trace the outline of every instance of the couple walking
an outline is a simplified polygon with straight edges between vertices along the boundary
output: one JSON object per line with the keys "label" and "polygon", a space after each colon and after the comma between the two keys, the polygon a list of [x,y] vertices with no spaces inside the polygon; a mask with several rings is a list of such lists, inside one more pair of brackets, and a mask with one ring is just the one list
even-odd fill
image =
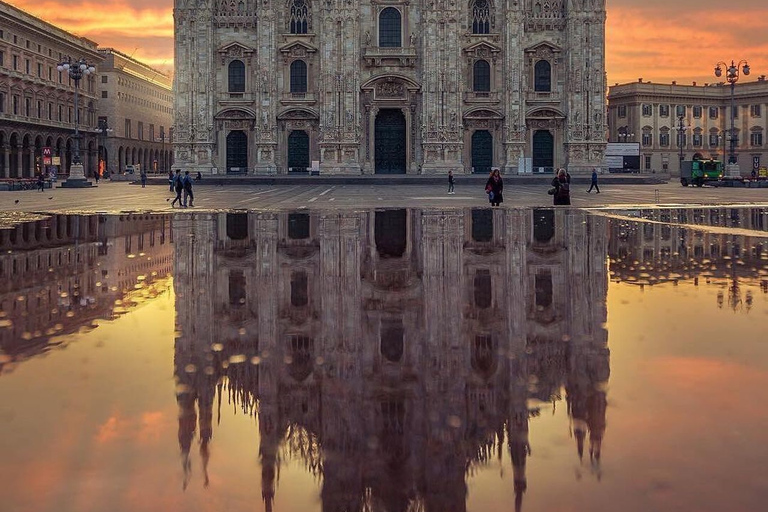
{"label": "couple walking", "polygon": [[[554,205],[571,205],[570,192],[571,176],[565,169],[561,168],[557,172],[551,183],[551,187],[548,193],[553,196]],[[594,188],[599,195],[600,191],[598,184],[598,176],[596,170],[593,170],[591,177],[591,185],[587,192],[590,193]]]}
{"label": "couple walking", "polygon": [[171,205],[173,208],[178,200],[181,207],[193,207],[194,196],[192,188],[193,188],[192,179],[189,175],[189,171],[185,171],[183,177],[180,170],[176,170],[176,173],[173,177],[171,185],[175,190],[176,196]]}

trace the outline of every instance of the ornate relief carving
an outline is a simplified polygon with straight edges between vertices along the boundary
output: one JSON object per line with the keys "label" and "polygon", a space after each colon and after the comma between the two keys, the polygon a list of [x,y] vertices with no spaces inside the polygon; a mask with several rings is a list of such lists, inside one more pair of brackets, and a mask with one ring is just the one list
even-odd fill
{"label": "ornate relief carving", "polygon": [[405,98],[405,87],[403,83],[391,81],[381,82],[376,86],[375,93],[377,98],[385,98],[389,99],[394,98]]}

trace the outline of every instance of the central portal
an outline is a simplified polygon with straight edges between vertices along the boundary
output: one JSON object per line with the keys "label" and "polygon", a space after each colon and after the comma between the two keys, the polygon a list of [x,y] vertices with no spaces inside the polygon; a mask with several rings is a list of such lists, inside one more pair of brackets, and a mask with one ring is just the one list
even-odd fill
{"label": "central portal", "polygon": [[405,174],[407,156],[406,122],[405,117],[400,109],[381,109],[376,118],[375,123],[375,174]]}

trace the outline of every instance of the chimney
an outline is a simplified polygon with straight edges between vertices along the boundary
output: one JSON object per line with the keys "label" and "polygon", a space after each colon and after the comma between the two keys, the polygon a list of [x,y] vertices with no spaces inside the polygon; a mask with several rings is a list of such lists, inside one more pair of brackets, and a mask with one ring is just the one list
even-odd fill
{"label": "chimney", "polygon": [[676,81],[672,81],[672,85],[677,85],[677,82]]}
{"label": "chimney", "polygon": [[695,81],[693,81],[692,84],[694,87],[697,86],[697,82]]}
{"label": "chimney", "polygon": [[643,78],[641,77],[642,78],[638,78],[638,82],[641,83],[643,83]]}
{"label": "chimney", "polygon": [[757,80],[761,82],[766,80],[766,75],[760,75]]}

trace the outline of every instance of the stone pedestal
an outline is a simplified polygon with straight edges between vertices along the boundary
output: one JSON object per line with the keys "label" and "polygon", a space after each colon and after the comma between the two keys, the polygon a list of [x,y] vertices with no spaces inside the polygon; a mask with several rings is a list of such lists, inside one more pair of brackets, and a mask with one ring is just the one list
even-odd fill
{"label": "stone pedestal", "polygon": [[741,175],[740,168],[738,163],[730,163],[726,165],[725,175],[728,177],[741,177]]}
{"label": "stone pedestal", "polygon": [[69,176],[61,185],[62,188],[84,188],[91,187],[92,183],[86,179],[84,172],[84,168],[82,164],[73,164],[70,168],[70,172]]}

